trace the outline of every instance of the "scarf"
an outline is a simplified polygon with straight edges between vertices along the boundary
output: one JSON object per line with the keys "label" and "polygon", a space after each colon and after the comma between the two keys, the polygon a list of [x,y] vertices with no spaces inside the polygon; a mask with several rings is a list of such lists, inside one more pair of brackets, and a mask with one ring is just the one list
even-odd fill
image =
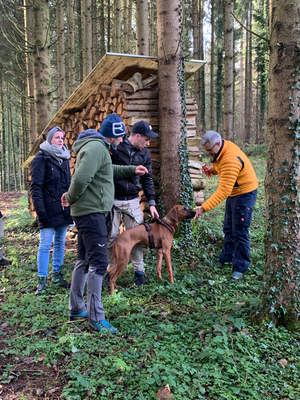
{"label": "scarf", "polygon": [[67,160],[70,158],[70,154],[67,147],[65,143],[63,144],[63,148],[58,147],[60,146],[50,144],[47,140],[40,145],[40,147],[41,149],[46,151],[61,164],[64,161],[62,160]]}

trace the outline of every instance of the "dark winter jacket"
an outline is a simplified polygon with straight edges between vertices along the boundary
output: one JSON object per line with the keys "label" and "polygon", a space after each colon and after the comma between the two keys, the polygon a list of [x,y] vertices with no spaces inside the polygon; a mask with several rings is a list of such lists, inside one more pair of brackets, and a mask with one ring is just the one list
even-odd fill
{"label": "dark winter jacket", "polygon": [[117,165],[133,165],[135,166],[142,165],[148,169],[148,173],[142,176],[136,176],[125,179],[114,178],[115,190],[115,199],[120,200],[130,200],[138,197],[142,188],[147,199],[150,205],[155,205],[154,196],[155,195],[152,171],[151,158],[149,150],[146,148],[139,150],[132,146],[126,135],[123,142],[118,145],[117,149],[111,149],[112,164]]}
{"label": "dark winter jacket", "polygon": [[72,178],[72,182],[68,191],[65,196],[66,200],[71,206],[71,213],[73,217],[82,216],[94,213],[108,213],[111,209],[113,205],[114,195],[114,191],[113,176],[120,178],[126,179],[131,176],[135,175],[135,167],[131,166],[113,166],[109,152],[110,146],[106,139],[104,138],[90,138],[77,140],[73,145],[73,150],[77,156],[76,161],[76,167],[75,172]]}
{"label": "dark winter jacket", "polygon": [[35,210],[38,216],[38,224],[40,229],[44,228],[55,227],[72,223],[72,219],[70,215],[70,208],[61,206],[61,197],[63,193],[67,192],[70,185],[71,179],[69,164],[69,160],[63,160],[61,166],[48,152],[41,150],[36,155],[31,164],[31,194]]}

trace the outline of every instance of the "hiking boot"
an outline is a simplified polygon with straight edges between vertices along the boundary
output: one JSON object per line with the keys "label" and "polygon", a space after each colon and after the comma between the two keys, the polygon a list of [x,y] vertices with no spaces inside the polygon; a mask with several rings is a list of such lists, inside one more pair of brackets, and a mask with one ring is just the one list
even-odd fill
{"label": "hiking boot", "polygon": [[231,278],[234,280],[238,280],[243,278],[243,273],[236,271],[234,272],[233,273],[233,274]]}
{"label": "hiking boot", "polygon": [[12,263],[12,261],[7,258],[3,256],[0,260],[0,266],[4,266],[11,265]]}
{"label": "hiking boot", "polygon": [[102,288],[110,288],[110,274],[108,273],[106,273],[102,282]]}
{"label": "hiking boot", "polygon": [[87,312],[85,311],[80,313],[74,314],[76,313],[70,313],[69,317],[69,321],[75,321],[77,319],[83,319],[81,318],[87,319]]}
{"label": "hiking boot", "polygon": [[99,332],[114,334],[118,333],[119,331],[119,330],[110,324],[104,319],[102,321],[96,322],[90,321],[89,324],[91,328]]}
{"label": "hiking boot", "polygon": [[139,287],[140,287],[145,284],[145,274],[141,271],[135,271],[135,285]]}
{"label": "hiking boot", "polygon": [[52,283],[57,284],[64,288],[70,288],[71,285],[65,280],[64,279],[61,273],[61,271],[57,271],[59,272],[53,272],[52,275]]}
{"label": "hiking boot", "polygon": [[47,277],[45,276],[39,276],[38,279],[38,285],[37,289],[35,293],[36,296],[42,295],[45,290],[46,290],[48,285],[47,284]]}

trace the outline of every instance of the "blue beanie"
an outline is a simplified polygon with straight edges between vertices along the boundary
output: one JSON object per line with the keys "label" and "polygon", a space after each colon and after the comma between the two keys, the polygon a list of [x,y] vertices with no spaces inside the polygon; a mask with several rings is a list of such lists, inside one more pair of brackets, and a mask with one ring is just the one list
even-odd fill
{"label": "blue beanie", "polygon": [[126,131],[125,126],[122,121],[120,117],[115,114],[110,114],[102,123],[99,132],[100,133],[105,137],[113,138],[117,138],[125,135]]}
{"label": "blue beanie", "polygon": [[62,129],[60,127],[56,126],[51,128],[50,128],[46,135],[46,140],[50,143],[54,135],[57,131],[59,131],[63,133],[64,133]]}

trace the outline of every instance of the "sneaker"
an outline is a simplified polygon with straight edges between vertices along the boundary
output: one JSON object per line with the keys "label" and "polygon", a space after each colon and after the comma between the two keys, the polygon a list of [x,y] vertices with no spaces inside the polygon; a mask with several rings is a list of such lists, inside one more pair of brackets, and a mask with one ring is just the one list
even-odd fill
{"label": "sneaker", "polygon": [[234,272],[233,273],[233,274],[231,278],[235,280],[242,279],[243,277],[243,273],[236,271]]}
{"label": "sneaker", "polygon": [[107,333],[115,334],[119,332],[119,330],[110,324],[104,319],[102,321],[96,322],[90,321],[89,324],[93,329],[100,332]]}
{"label": "sneaker", "polygon": [[42,295],[45,290],[46,290],[48,285],[47,284],[47,277],[45,276],[39,276],[38,279],[38,287],[35,293],[36,296]]}
{"label": "sneaker", "polygon": [[7,258],[3,256],[0,260],[0,266],[4,266],[11,265],[12,263],[12,261]]}
{"label": "sneaker", "polygon": [[102,288],[110,288],[110,274],[108,273],[107,272],[102,282]]}
{"label": "sneaker", "polygon": [[76,319],[80,319],[82,318],[87,319],[87,312],[85,311],[80,313],[74,314],[76,313],[71,314],[71,312],[69,316],[69,321],[75,321]]}
{"label": "sneaker", "polygon": [[140,287],[145,284],[145,274],[141,271],[135,271],[135,285],[139,287]]}
{"label": "sneaker", "polygon": [[71,285],[65,280],[64,279],[61,273],[61,271],[57,271],[59,272],[54,272],[52,275],[52,283],[57,284],[58,284],[62,287],[66,288],[70,288]]}

